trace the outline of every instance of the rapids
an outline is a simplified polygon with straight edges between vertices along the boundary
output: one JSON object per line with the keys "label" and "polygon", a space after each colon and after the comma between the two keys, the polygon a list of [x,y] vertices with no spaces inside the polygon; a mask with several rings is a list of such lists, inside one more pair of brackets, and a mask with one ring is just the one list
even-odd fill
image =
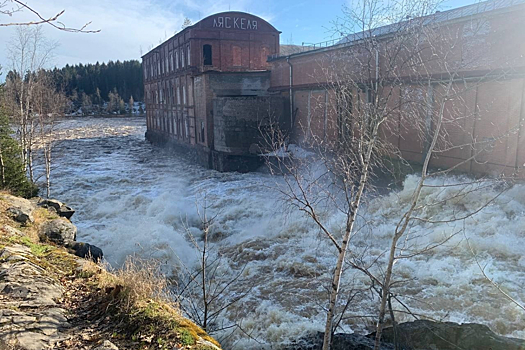
{"label": "rapids", "polygon": [[[335,261],[336,251],[313,223],[280,199],[275,187],[282,184],[282,179],[263,172],[246,174],[216,172],[196,166],[179,156],[153,146],[144,139],[145,123],[143,118],[89,118],[65,119],[57,124],[56,135],[61,141],[55,146],[52,195],[78,210],[72,220],[79,228],[78,240],[101,246],[108,262],[116,268],[130,255],[159,259],[167,272],[177,271],[179,265],[192,266],[196,260],[196,251],[186,237],[187,230],[198,236],[200,224],[197,209],[205,194],[210,213],[218,214],[211,236],[211,248],[223,256],[221,272],[226,278],[242,272],[242,277],[230,288],[232,294],[250,291],[246,297],[228,309],[222,317],[240,324],[245,333],[237,332],[227,340],[226,348],[261,348],[295,339],[307,331],[323,329],[328,274]],[[482,276],[467,242],[467,237],[489,276],[518,301],[525,302],[525,186],[515,185],[478,214],[461,223],[421,224],[411,228],[415,232],[422,232],[421,245],[436,242],[449,233],[461,232],[431,253],[399,261],[395,266],[395,277],[402,281],[395,290],[401,301],[415,313],[441,320],[484,323],[500,334],[525,338],[525,313],[507,300]],[[406,206],[417,180],[416,176],[408,176],[402,189],[368,200],[359,226],[364,228],[352,240],[351,247],[366,262],[378,256],[381,263],[402,207]],[[377,297],[367,289],[370,280],[357,270],[347,269],[342,282],[342,289],[353,297],[342,325],[346,332],[369,330],[377,311]],[[445,218],[449,215],[467,211],[495,194],[489,189],[431,209],[433,218]],[[334,231],[340,230],[344,218],[335,211],[327,210],[321,214]],[[425,198],[445,196],[447,191],[429,188],[424,193]],[[433,180],[442,183],[454,183],[453,177]],[[400,311],[398,320],[410,320],[409,316]],[[404,306],[395,301],[394,308],[404,310]]]}

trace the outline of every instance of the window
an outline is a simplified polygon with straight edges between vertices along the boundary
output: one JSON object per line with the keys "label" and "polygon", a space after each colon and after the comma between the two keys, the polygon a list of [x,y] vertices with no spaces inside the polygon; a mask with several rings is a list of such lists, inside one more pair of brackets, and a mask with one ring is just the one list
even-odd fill
{"label": "window", "polygon": [[188,105],[193,105],[193,93],[192,84],[193,80],[191,78],[188,83]]}
{"label": "window", "polygon": [[200,139],[200,142],[204,143],[205,141],[205,126],[204,122],[201,121]]}
{"label": "window", "polygon": [[186,93],[186,89],[184,84],[182,87],[182,94],[183,104],[185,105],[187,104]]}
{"label": "window", "polygon": [[212,46],[208,44],[204,45],[203,46],[203,63],[206,67],[206,65],[211,66],[212,64]]}
{"label": "window", "polygon": [[185,51],[181,50],[181,68],[184,68],[185,64],[185,57],[184,52]]}
{"label": "window", "polygon": [[189,130],[188,119],[185,119],[185,137],[188,138],[189,138]]}
{"label": "window", "polygon": [[179,69],[179,54],[177,49],[175,56],[176,68],[177,69]]}
{"label": "window", "polygon": [[190,46],[188,46],[187,49],[187,61],[189,67],[191,64],[191,55]]}
{"label": "window", "polygon": [[232,46],[232,50],[233,66],[239,67],[242,66],[242,49],[238,46],[234,46],[236,45]]}
{"label": "window", "polygon": [[180,88],[178,87],[176,88],[177,100],[177,105],[180,105]]}
{"label": "window", "polygon": [[269,53],[270,51],[268,47],[264,46],[261,49],[261,64],[262,66],[266,66],[268,63],[267,64]]}

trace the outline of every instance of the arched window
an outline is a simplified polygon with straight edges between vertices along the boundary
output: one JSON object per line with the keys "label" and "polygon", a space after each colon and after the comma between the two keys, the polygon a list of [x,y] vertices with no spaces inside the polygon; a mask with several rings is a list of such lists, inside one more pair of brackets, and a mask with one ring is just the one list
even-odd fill
{"label": "arched window", "polygon": [[203,46],[203,64],[206,65],[212,65],[212,46],[208,44],[204,45]]}

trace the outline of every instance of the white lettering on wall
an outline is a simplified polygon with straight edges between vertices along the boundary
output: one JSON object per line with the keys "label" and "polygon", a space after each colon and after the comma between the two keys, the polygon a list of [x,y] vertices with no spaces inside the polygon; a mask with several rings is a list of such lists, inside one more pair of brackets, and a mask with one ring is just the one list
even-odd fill
{"label": "white lettering on wall", "polygon": [[247,30],[258,30],[258,24],[256,20],[252,20],[240,17],[227,17],[229,16],[224,17],[220,16],[222,17],[217,17],[213,19],[213,27],[216,28],[236,29]]}

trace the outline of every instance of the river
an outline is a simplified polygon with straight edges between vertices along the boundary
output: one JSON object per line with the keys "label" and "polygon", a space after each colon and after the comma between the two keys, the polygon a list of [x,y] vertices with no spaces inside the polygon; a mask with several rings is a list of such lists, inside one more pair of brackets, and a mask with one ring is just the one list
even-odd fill
{"label": "river", "polygon": [[[72,220],[79,228],[78,239],[101,247],[109,264],[118,268],[130,255],[158,259],[167,274],[176,274],[182,264],[191,269],[196,263],[197,252],[188,238],[188,232],[199,238],[201,224],[197,209],[207,202],[209,216],[217,215],[210,236],[212,254],[222,255],[217,275],[224,280],[240,276],[227,290],[231,296],[248,294],[223,312],[220,319],[226,325],[233,321],[242,327],[226,340],[227,348],[260,348],[278,345],[305,333],[323,329],[328,273],[335,260],[336,250],[313,223],[282,200],[275,188],[283,183],[281,178],[261,172],[247,174],[221,173],[196,166],[178,155],[153,146],[144,139],[145,123],[143,118],[90,118],[64,119],[57,124],[56,135],[61,141],[55,146],[52,195],[78,210]],[[467,240],[490,277],[518,300],[524,303],[525,267],[525,186],[516,185],[481,212],[463,223],[422,224],[411,229],[424,233],[425,244],[438,241],[444,236],[461,228],[461,233],[431,253],[400,261],[395,265],[396,278],[402,280],[396,291],[401,301],[415,313],[442,320],[485,323],[500,334],[525,338],[525,313],[502,296],[481,274]],[[409,176],[400,190],[368,200],[361,222],[363,229],[352,240],[351,247],[362,254],[363,261],[379,256],[381,261],[401,208],[406,204],[418,178]],[[369,330],[372,326],[378,298],[368,290],[369,279],[360,272],[348,268],[342,282],[343,291],[354,296],[342,325],[345,332]],[[465,211],[495,194],[487,190],[464,197],[462,203],[450,203],[434,209],[434,218]],[[321,216],[335,232],[344,221],[341,214],[326,209]],[[443,190],[428,188],[425,197],[442,196]],[[409,320],[408,316],[400,312],[397,320]],[[221,339],[230,333],[229,328],[217,336]],[[405,310],[401,303],[395,303],[395,309]],[[435,180],[453,182],[452,178]]]}

